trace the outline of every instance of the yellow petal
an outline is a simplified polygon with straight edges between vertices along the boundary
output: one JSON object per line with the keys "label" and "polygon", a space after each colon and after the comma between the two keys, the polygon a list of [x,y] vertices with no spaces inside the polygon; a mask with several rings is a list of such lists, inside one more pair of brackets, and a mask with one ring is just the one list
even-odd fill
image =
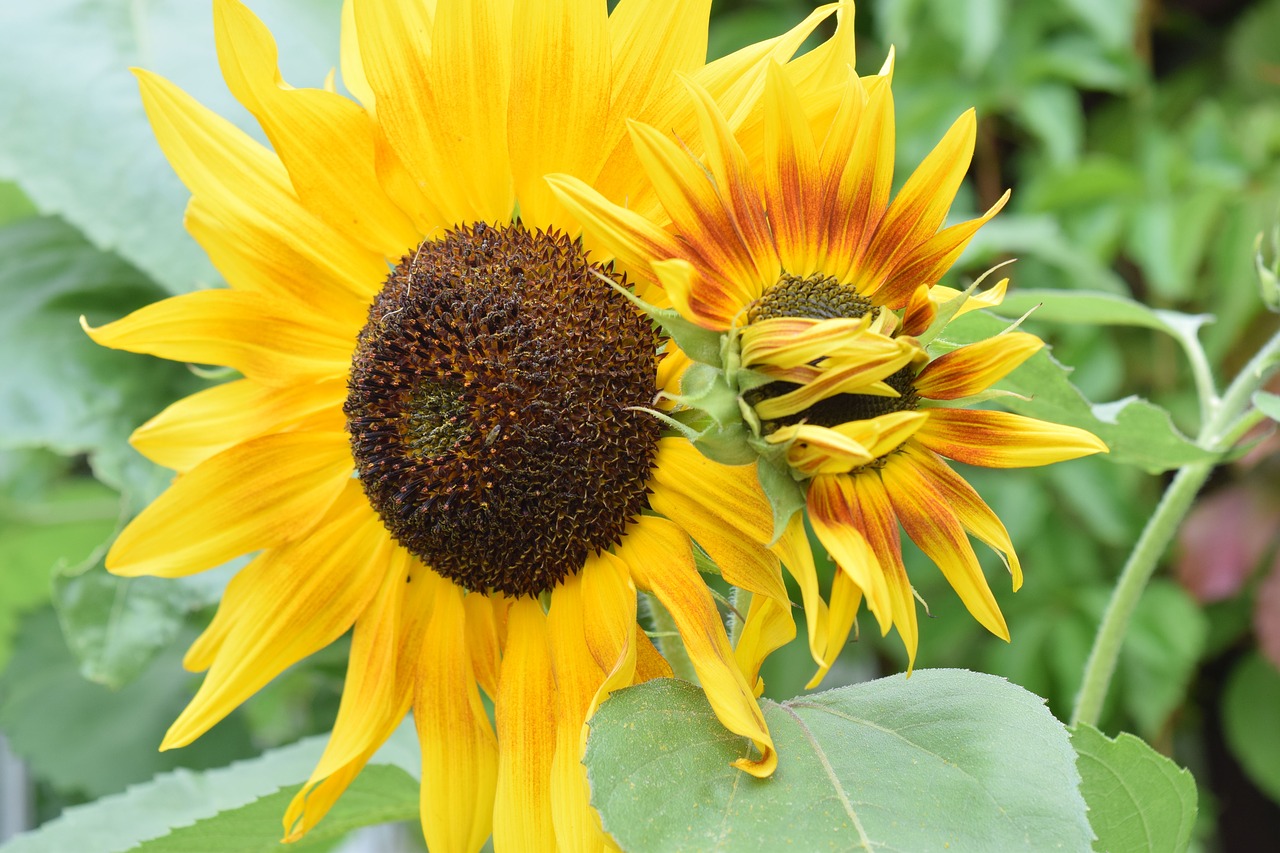
{"label": "yellow petal", "polygon": [[177,401],[138,428],[130,438],[130,444],[153,462],[181,472],[187,471],[214,455],[234,445],[268,433],[282,431],[317,413],[332,411],[339,419],[346,394],[346,380],[334,380],[277,389],[247,380],[237,380],[212,387]]}
{"label": "yellow petal", "polygon": [[764,154],[766,203],[782,266],[792,275],[805,277],[817,271],[826,254],[821,231],[824,227],[823,192],[823,176],[819,169],[818,151],[802,105],[795,90],[780,66],[773,64],[767,73]]}
{"label": "yellow petal", "polygon": [[973,395],[986,390],[1043,348],[1044,342],[1034,335],[1022,332],[1010,332],[957,348],[935,359],[924,368],[914,382],[916,390],[927,399],[951,400]]}
{"label": "yellow petal", "polygon": [[893,511],[912,540],[937,565],[975,619],[994,634],[1007,641],[1009,637],[1007,626],[962,526],[942,494],[911,464],[897,457],[891,457],[879,472],[892,503]]}
{"label": "yellow petal", "polygon": [[117,575],[179,577],[212,567],[259,548],[271,548],[307,537],[344,489],[350,490],[351,458],[346,433],[280,433],[250,440],[216,455],[180,477],[122,531],[107,556],[107,568]]}
{"label": "yellow petal", "polygon": [[698,325],[714,331],[724,331],[734,326],[743,315],[745,304],[741,300],[742,294],[733,289],[726,289],[705,279],[692,263],[683,259],[677,258],[669,260],[654,262],[650,265],[658,283],[670,301],[671,305],[685,318]]}
{"label": "yellow petal", "polygon": [[[281,161],[225,119],[206,109],[171,83],[149,72],[135,69],[144,105],[159,144],[180,179],[227,227],[255,241],[290,246],[315,272],[311,290],[345,290],[365,300],[378,291],[387,274],[384,255],[359,246],[306,210],[295,193]],[[301,309],[306,310],[305,293],[296,293]]]}
{"label": "yellow petal", "polygon": [[335,641],[364,613],[387,571],[393,543],[367,502],[357,481],[349,480],[346,489],[310,535],[293,544],[265,552],[234,577],[230,585],[238,587],[244,609],[231,627],[211,668],[195,697],[170,728],[160,748],[169,750],[192,742],[290,665]]}
{"label": "yellow petal", "polygon": [[81,319],[86,333],[99,345],[180,361],[233,367],[258,382],[274,385],[292,385],[300,381],[318,381],[346,374],[355,340],[337,335],[332,329],[300,321],[286,304],[259,294],[224,290],[205,290],[166,299],[148,305],[114,322],[92,329]]}
{"label": "yellow petal", "polygon": [[551,807],[551,783],[552,761],[556,745],[556,687],[552,666],[546,618],[539,603],[532,598],[513,601],[508,617],[508,639],[495,711],[499,756],[493,832],[494,848],[515,851],[556,851],[556,842]]}
{"label": "yellow petal", "polygon": [[915,359],[915,352],[911,347],[904,345],[890,350],[885,350],[862,359],[840,360],[830,369],[819,368],[816,376],[793,391],[763,400],[755,405],[755,411],[762,419],[769,420],[800,413],[822,400],[835,395],[852,393],[896,397],[900,394],[882,381]]}
{"label": "yellow petal", "polygon": [[355,0],[344,0],[341,15],[340,48],[340,65],[343,84],[371,115],[375,109],[375,97],[366,77],[361,56],[354,11]]}
{"label": "yellow petal", "polygon": [[893,623],[893,606],[884,571],[863,532],[865,524],[853,485],[854,477],[838,474],[816,476],[811,481],[807,495],[807,508],[816,535],[841,570],[848,573],[867,598],[867,605],[878,621],[882,634],[886,634]]}
{"label": "yellow petal", "polygon": [[928,410],[929,420],[914,436],[919,442],[940,455],[968,464],[996,468],[1031,467],[1059,462],[1108,451],[1107,446],[1093,434],[1081,429],[999,411],[936,408]]}
{"label": "yellow petal", "polygon": [[805,611],[810,652],[814,660],[821,667],[829,667],[839,649],[830,652],[827,643],[828,631],[828,607],[821,597],[817,573],[809,538],[805,528],[802,513],[797,512],[791,517],[783,534],[773,548],[801,590],[802,600]]}
{"label": "yellow petal", "polygon": [[452,585],[439,590],[425,634],[424,647],[413,706],[422,752],[421,818],[428,849],[473,853],[482,847],[491,832],[498,763],[497,741],[480,698],[466,645],[466,620],[462,589]]}
{"label": "yellow petal", "polygon": [[852,478],[855,498],[861,515],[861,532],[876,557],[888,588],[894,626],[902,639],[908,655],[908,675],[912,669],[918,645],[918,627],[913,590],[902,561],[898,520],[884,485],[877,472],[869,471]]}
{"label": "yellow petal", "polygon": [[640,683],[657,678],[668,678],[673,677],[673,672],[668,662],[661,655],[641,626],[637,624],[636,631],[636,647],[637,651],[636,660],[635,683]]}
{"label": "yellow petal", "polygon": [[520,36],[515,39],[511,73],[518,84],[511,89],[509,111],[510,152],[515,189],[519,199],[521,220],[528,226],[544,229],[554,225],[566,231],[566,215],[542,178],[549,173],[565,173],[592,180],[605,153],[600,144],[610,118],[610,49],[606,6],[592,0],[547,0],[541,3],[516,3],[513,29]]}
{"label": "yellow petal", "polygon": [[[743,366],[766,365],[787,368],[808,364],[819,359],[844,354],[854,356],[860,352],[868,354],[882,348],[895,353],[899,348],[890,340],[878,335],[866,335],[871,319],[870,314],[860,318],[834,318],[823,320],[796,317],[770,318],[753,322],[741,333],[741,355]],[[855,345],[865,337],[870,345],[862,348]]]}
{"label": "yellow petal", "polygon": [[787,455],[787,463],[794,469],[805,476],[845,473],[874,461],[875,457],[866,447],[855,440],[830,428],[807,424],[797,424],[780,428],[766,437],[769,442],[777,444],[791,443]]}
{"label": "yellow petal", "polygon": [[920,284],[913,289],[903,312],[902,324],[902,333],[906,335],[918,336],[928,329],[937,315],[937,303],[930,295],[930,289],[928,285]]}
{"label": "yellow petal", "polygon": [[501,656],[499,639],[492,599],[482,594],[469,594],[463,599],[466,612],[467,644],[471,656],[473,669],[477,681],[487,694],[497,701]]}
{"label": "yellow petal", "polygon": [[759,676],[761,666],[770,653],[791,641],[796,636],[796,628],[790,613],[790,605],[765,596],[755,595],[751,600],[735,649],[735,657],[748,683],[752,684],[754,693],[757,697],[763,692],[764,682]]}
{"label": "yellow petal", "polygon": [[284,817],[285,841],[297,841],[323,818],[345,789],[404,718],[410,706],[425,622],[430,612],[432,594],[443,581],[416,562],[403,548],[395,547],[388,562],[389,567],[378,595],[356,622],[341,703],[328,744],[306,785],[295,795]]}
{"label": "yellow petal", "polygon": [[718,718],[727,729],[750,739],[761,754],[758,759],[742,758],[733,765],[759,778],[770,776],[777,766],[777,755],[753,691],[738,666],[711,596],[697,572],[688,538],[674,523],[655,516],[644,516],[631,526],[617,553],[626,561],[638,586],[652,592],[672,614],[699,679]]}
{"label": "yellow petal", "polygon": [[766,547],[773,536],[773,519],[771,506],[761,487],[754,465],[730,466],[711,461],[683,437],[668,437],[660,441],[652,473],[650,503],[656,511],[677,522],[708,553],[729,583],[784,602],[788,599],[778,560]]}
{"label": "yellow petal", "polygon": [[824,639],[827,652],[825,660],[804,688],[811,690],[818,686],[837,659],[856,623],[856,617],[862,598],[862,593],[848,573],[844,571],[837,571],[833,577],[827,629]]}
{"label": "yellow petal", "polygon": [[397,258],[418,243],[418,233],[410,220],[385,194],[375,171],[374,127],[364,109],[337,94],[315,89],[293,89],[284,85],[277,67],[277,45],[266,27],[237,0],[218,0],[214,7],[214,25],[220,64],[229,89],[259,122],[289,174],[290,181],[302,204],[339,232],[387,258]]}
{"label": "yellow petal", "polygon": [[[888,81],[865,90],[866,101],[858,116],[855,136],[834,193],[828,190],[828,197],[834,200],[829,210],[827,230],[834,275],[842,281],[860,282],[859,274],[874,235],[886,211],[894,173],[895,131],[894,103]],[[862,82],[850,83],[854,90],[850,97],[863,97]]]}

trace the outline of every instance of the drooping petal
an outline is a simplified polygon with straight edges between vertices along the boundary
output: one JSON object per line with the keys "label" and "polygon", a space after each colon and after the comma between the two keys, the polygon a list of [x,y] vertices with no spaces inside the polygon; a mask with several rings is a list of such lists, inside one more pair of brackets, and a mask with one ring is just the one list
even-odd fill
{"label": "drooping petal", "polygon": [[851,477],[843,474],[816,476],[811,480],[807,495],[807,505],[815,533],[841,570],[847,572],[866,596],[869,608],[878,621],[882,634],[886,634],[893,623],[893,604],[884,572],[863,531],[864,525]]}
{"label": "drooping petal", "polygon": [[837,659],[856,623],[856,617],[862,598],[862,592],[847,572],[837,571],[833,578],[829,609],[828,628],[825,638],[826,660],[820,663],[819,669],[805,686],[806,689],[813,689],[819,685]]}
{"label": "drooping petal", "polygon": [[[346,395],[346,380],[331,380],[314,384],[302,384],[282,389],[258,384],[250,380],[237,380],[209,388],[179,400],[135,430],[129,443],[151,461],[180,472],[187,471],[214,455],[236,444],[268,433],[286,430],[300,421],[322,412],[331,411],[340,419],[342,402]],[[342,423],[335,423],[334,429],[342,429]]]}
{"label": "drooping petal", "polygon": [[285,841],[297,841],[321,820],[376,751],[403,720],[410,707],[423,635],[435,590],[446,581],[425,568],[402,548],[393,548],[381,591],[364,614],[357,620],[346,681],[338,714],[326,749],[306,785],[294,797],[284,817]]}
{"label": "drooping petal", "polygon": [[802,601],[805,611],[809,646],[812,658],[821,667],[829,667],[839,649],[828,646],[828,607],[821,597],[817,572],[809,539],[804,523],[802,513],[796,512],[789,520],[783,534],[774,545],[773,549],[801,590]]}
{"label": "drooping petal", "polygon": [[337,639],[365,612],[385,575],[393,543],[366,500],[358,483],[351,479],[327,514],[320,513],[312,533],[291,545],[267,551],[234,577],[230,585],[244,588],[237,596],[243,609],[222,642],[216,658],[195,697],[170,728],[160,748],[171,749],[191,743],[286,668]]}
{"label": "drooping petal", "polygon": [[890,499],[877,472],[871,471],[852,478],[854,493],[861,516],[861,532],[877,559],[888,588],[894,626],[902,640],[908,655],[908,675],[912,669],[918,645],[918,627],[913,590],[902,561],[898,523]]}
{"label": "drooping petal", "polygon": [[303,539],[313,530],[344,488],[349,488],[352,463],[346,433],[293,432],[263,436],[226,449],[180,477],[122,531],[107,556],[107,569],[121,576],[154,575],[164,577],[180,577],[204,570],[246,553]]}
{"label": "drooping petal", "polygon": [[676,521],[708,553],[729,583],[782,602],[789,601],[777,557],[768,551],[767,544],[773,537],[773,519],[770,504],[762,489],[754,466],[730,466],[711,461],[683,437],[668,437],[660,440],[652,471],[650,503],[657,512]]}
{"label": "drooping petal", "polygon": [[1044,342],[1037,336],[1022,332],[1010,332],[963,346],[944,354],[930,362],[920,373],[913,384],[918,392],[927,399],[951,400],[973,395],[986,390],[1043,348]]}
{"label": "drooping petal", "polygon": [[565,173],[592,180],[605,153],[599,141],[610,112],[611,84],[610,79],[611,57],[606,6],[592,0],[547,0],[537,3],[515,3],[513,31],[519,34],[513,41],[512,76],[518,83],[511,88],[508,118],[512,172],[522,220],[529,227],[567,229],[565,212],[542,178],[549,173]]}
{"label": "drooping petal", "polygon": [[520,599],[512,603],[508,616],[508,641],[495,711],[499,755],[493,833],[495,849],[518,851],[556,851],[556,839],[552,816],[551,775],[557,739],[556,720],[557,690],[553,671],[546,617],[536,599]]}
{"label": "drooping petal", "polygon": [[795,623],[790,613],[790,603],[759,595],[753,595],[742,626],[734,652],[738,664],[757,697],[763,692],[764,683],[759,674],[764,660],[775,650],[790,642],[796,635]]}
{"label": "drooping petal", "polygon": [[757,759],[744,758],[734,762],[734,766],[760,778],[767,777],[776,769],[777,755],[752,689],[737,665],[713,600],[697,572],[688,538],[674,523],[655,516],[644,516],[631,526],[617,553],[626,561],[638,586],[655,594],[675,620],[698,677],[717,716],[727,729],[750,739],[762,755]]}
{"label": "drooping petal", "polygon": [[116,321],[91,329],[82,318],[82,326],[91,338],[102,346],[152,355],[171,360],[231,367],[261,383],[282,386],[343,376],[349,368],[354,340],[335,330],[299,317],[286,303],[259,294],[221,289],[195,292],[151,303]]}
{"label": "drooping petal", "polygon": [[968,464],[996,468],[1033,467],[1077,458],[1108,450],[1107,446],[1093,434],[1079,428],[1056,424],[1010,413],[984,410],[935,408],[929,410],[928,422],[914,435],[919,442],[940,455]]}
{"label": "drooping petal", "polygon": [[948,582],[977,621],[997,636],[1008,641],[1009,634],[1007,626],[962,526],[943,496],[930,480],[924,478],[913,465],[897,457],[891,457],[880,471],[884,486],[891,500],[893,511],[912,540],[942,571]]}
{"label": "drooping petal", "polygon": [[1011,573],[1014,592],[1022,586],[1023,578],[1021,566],[1008,533],[1003,523],[970,485],[933,452],[913,442],[908,442],[902,449],[903,454],[938,490],[967,531],[1001,555]]}
{"label": "drooping petal", "polygon": [[413,222],[386,196],[375,170],[374,127],[364,109],[340,95],[316,89],[293,89],[284,85],[278,72],[276,42],[258,18],[237,0],[218,0],[213,7],[219,61],[226,81],[234,96],[255,116],[288,171],[291,184],[303,204],[341,234],[348,235],[363,246],[389,258],[397,258],[419,241]]}
{"label": "drooping petal", "polygon": [[491,832],[498,763],[497,741],[482,704],[467,649],[466,613],[461,589],[452,585],[439,591],[426,630],[413,707],[422,753],[421,818],[428,849],[473,853],[482,847]]}
{"label": "drooping petal", "polygon": [[669,678],[674,675],[670,665],[661,655],[641,626],[637,624],[636,631],[636,658],[635,683],[640,683],[657,678]]}

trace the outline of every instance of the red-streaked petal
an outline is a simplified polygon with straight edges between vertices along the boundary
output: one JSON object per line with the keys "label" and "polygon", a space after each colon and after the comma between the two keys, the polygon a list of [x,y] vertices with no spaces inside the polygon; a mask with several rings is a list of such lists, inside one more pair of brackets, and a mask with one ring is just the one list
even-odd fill
{"label": "red-streaked petal", "polygon": [[1045,343],[1035,335],[1014,331],[960,347],[933,360],[922,370],[913,384],[919,394],[930,399],[951,400],[970,396],[984,391],[1014,370],[1043,347]]}
{"label": "red-streaked petal", "polygon": [[998,468],[1031,467],[1059,462],[1108,451],[1107,445],[1086,430],[999,411],[935,408],[928,410],[929,419],[914,436],[922,445],[945,457],[976,466]]}

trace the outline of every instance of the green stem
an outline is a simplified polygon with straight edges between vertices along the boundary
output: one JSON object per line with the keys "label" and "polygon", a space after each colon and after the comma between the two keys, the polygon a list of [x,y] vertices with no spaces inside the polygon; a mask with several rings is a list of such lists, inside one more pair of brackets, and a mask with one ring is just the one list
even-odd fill
{"label": "green stem", "polygon": [[[1215,460],[1189,464],[1181,468],[1168,487],[1125,564],[1109,602],[1084,671],[1081,689],[1072,718],[1072,726],[1079,722],[1097,725],[1129,623],[1144,589],[1200,489],[1215,466]],[[1251,419],[1251,413],[1246,413],[1252,396],[1275,365],[1270,363],[1280,349],[1280,334],[1276,334],[1238,374],[1202,428],[1198,445],[1217,454],[1228,450],[1238,437],[1240,419]]]}

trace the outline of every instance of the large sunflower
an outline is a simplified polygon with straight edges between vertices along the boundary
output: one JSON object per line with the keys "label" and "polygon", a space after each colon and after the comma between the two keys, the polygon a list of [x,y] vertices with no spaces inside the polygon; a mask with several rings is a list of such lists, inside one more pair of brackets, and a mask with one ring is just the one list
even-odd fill
{"label": "large sunflower", "polygon": [[841,86],[801,96],[785,69],[770,65],[758,121],[734,127],[709,91],[692,79],[687,88],[700,118],[701,159],[658,125],[631,123],[632,140],[662,208],[648,215],[611,201],[570,175],[550,178],[559,196],[579,216],[587,233],[632,274],[661,288],[682,319],[721,337],[708,341],[655,313],[705,366],[692,370],[677,401],[708,413],[688,424],[713,455],[725,456],[726,435],[758,455],[762,477],[779,470],[771,496],[786,516],[788,490],[797,491],[818,538],[839,566],[831,596],[825,655],[828,661],[845,641],[863,598],[884,633],[896,626],[913,663],[917,644],[916,599],[901,558],[899,526],[941,570],[976,620],[1006,641],[1010,634],[965,532],[1000,552],[1018,588],[1023,575],[1003,523],[942,457],[989,468],[1041,465],[1107,450],[1085,430],[963,405],[989,396],[988,389],[1043,346],[1035,336],[1014,330],[937,356],[918,340],[961,312],[999,303],[1006,282],[975,298],[936,284],[981,225],[999,212],[1008,194],[978,219],[942,227],[973,154],[974,112],[965,113],[889,202],[894,162],[892,56],[879,75],[860,79],[850,68]]}
{"label": "large sunflower", "polygon": [[[652,326],[602,279],[624,286],[623,275],[589,260],[577,239],[578,224],[542,182],[546,171],[567,172],[616,200],[646,198],[624,122],[631,116],[691,134],[697,122],[677,77],[691,78],[746,122],[770,61],[785,62],[834,6],[822,8],[791,32],[704,66],[709,0],[622,0],[610,15],[603,0],[354,0],[344,8],[341,73],[356,102],[328,89],[292,89],[279,78],[274,40],[237,0],[216,0],[218,56],[228,85],[271,140],[266,149],[153,73],[137,72],[146,109],[165,155],[192,193],[186,224],[231,286],[167,299],[88,333],[104,346],[237,370],[244,376],[181,400],[136,431],[132,442],[146,456],[179,472],[172,486],[121,532],[106,561],[117,575],[183,576],[256,552],[228,585],[215,619],[187,654],[186,666],[209,673],[164,740],[166,750],[192,742],[285,668],[353,629],[346,687],[328,748],[284,819],[289,840],[314,826],[411,707],[423,751],[422,821],[431,850],[477,850],[492,832],[498,848],[599,847],[604,841],[581,763],[587,718],[611,690],[671,671],[636,621],[637,587],[669,610],[716,713],[728,728],[752,740],[760,754],[737,764],[757,776],[771,773],[777,760],[756,699],[761,658],[794,634],[778,557],[816,590],[811,557],[795,535],[766,548],[769,507],[751,472],[711,462],[644,413],[659,383]],[[756,593],[735,651],[695,566],[693,539],[720,565],[727,579]],[[842,26],[832,40],[787,66],[797,85],[820,88],[851,59],[851,34]],[[494,701],[492,724],[479,691]]]}

